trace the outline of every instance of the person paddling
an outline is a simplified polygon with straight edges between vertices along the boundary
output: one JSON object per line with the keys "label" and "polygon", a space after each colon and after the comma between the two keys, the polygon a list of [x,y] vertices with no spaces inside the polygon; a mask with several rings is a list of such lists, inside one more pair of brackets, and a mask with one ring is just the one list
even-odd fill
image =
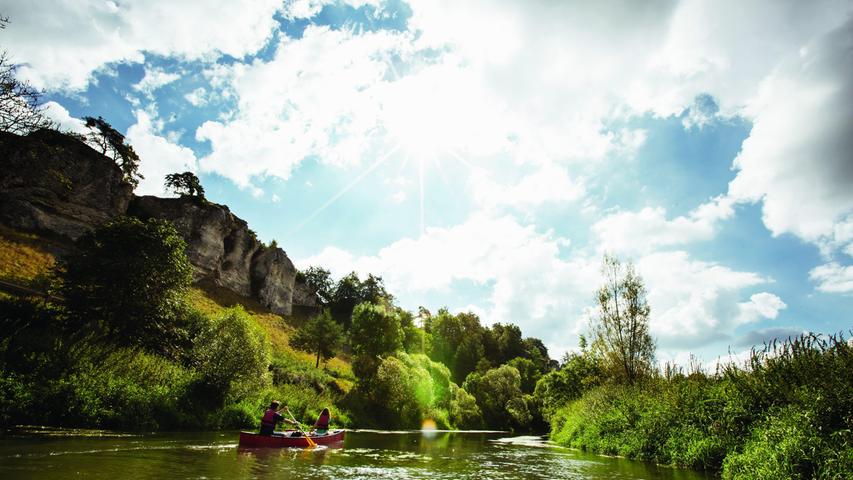
{"label": "person paddling", "polygon": [[295,422],[281,415],[280,411],[287,409],[286,405],[280,408],[281,402],[275,400],[271,402],[269,407],[265,412],[261,420],[260,435],[274,435],[275,426],[280,422],[284,422],[295,425]]}

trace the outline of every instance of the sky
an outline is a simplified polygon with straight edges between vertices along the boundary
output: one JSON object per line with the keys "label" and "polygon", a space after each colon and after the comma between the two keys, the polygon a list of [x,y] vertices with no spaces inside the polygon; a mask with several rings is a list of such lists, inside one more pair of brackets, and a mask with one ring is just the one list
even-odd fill
{"label": "sky", "polygon": [[0,42],[19,66],[19,76],[45,92],[47,113],[66,130],[81,131],[81,116],[102,116],[125,135],[142,159],[137,194],[164,195],[163,176],[191,169],[200,177],[210,200],[227,205],[266,241],[276,240],[298,267],[324,266],[337,278],[351,271],[381,275],[401,306],[476,312],[485,324],[511,322],[544,341],[554,358],[578,349],[578,336],[589,330],[605,252],[634,264],[646,285],[658,360],[685,364],[691,353],[709,365],[721,358],[741,358],[752,345],[805,332],[848,332],[853,326],[853,68],[853,1],[582,1],[306,0],[36,1],[0,0],[0,14],[11,18]]}

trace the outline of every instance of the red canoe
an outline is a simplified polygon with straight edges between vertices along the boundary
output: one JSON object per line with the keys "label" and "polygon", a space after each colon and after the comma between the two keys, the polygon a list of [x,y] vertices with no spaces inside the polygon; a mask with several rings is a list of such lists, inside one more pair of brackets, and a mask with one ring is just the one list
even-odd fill
{"label": "red canoe", "polygon": [[[302,436],[292,437],[294,430],[288,430],[281,432],[277,432],[273,435],[261,435],[255,432],[240,432],[238,445],[241,447],[260,448],[266,447],[273,448],[287,448],[291,447],[300,448],[305,448],[309,446],[306,438]],[[343,442],[345,430],[329,430],[327,434],[321,435],[309,435],[312,440],[318,445],[326,445],[337,444]]]}

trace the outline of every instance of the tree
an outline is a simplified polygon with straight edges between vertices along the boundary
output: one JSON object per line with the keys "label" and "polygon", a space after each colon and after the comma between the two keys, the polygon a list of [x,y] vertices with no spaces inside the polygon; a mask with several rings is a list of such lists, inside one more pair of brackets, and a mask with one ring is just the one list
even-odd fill
{"label": "tree", "polygon": [[185,253],[186,244],[172,224],[165,220],[151,219],[145,222],[131,217],[120,217],[107,223],[78,240],[76,252],[68,256],[59,274],[63,281],[61,292],[73,319],[82,330],[103,334],[119,344],[139,344],[159,352],[167,350],[184,335],[177,323],[183,312],[183,299],[192,279],[192,267]]}
{"label": "tree", "polygon": [[624,265],[616,258],[606,254],[603,260],[602,271],[606,283],[598,290],[598,316],[593,326],[595,338],[593,346],[602,356],[606,370],[616,378],[631,384],[644,375],[648,374],[653,367],[655,354],[655,343],[649,332],[649,322],[650,308],[646,299],[646,291],[642,280],[630,262]]}
{"label": "tree", "polygon": [[262,388],[267,383],[270,358],[269,343],[265,333],[249,316],[241,306],[226,309],[221,316],[207,323],[196,339],[193,350],[193,363],[200,375],[194,387],[194,396],[204,404],[212,407],[221,406],[228,398],[239,400]]}
{"label": "tree", "polygon": [[[54,123],[46,117],[44,107],[41,103],[41,92],[31,86],[28,82],[17,79],[17,65],[13,64],[6,52],[0,52],[0,131],[22,135],[26,135],[41,128],[54,128]],[[0,17],[0,29],[4,29],[9,22],[8,17]]]}
{"label": "tree", "polygon": [[361,284],[361,295],[362,301],[368,301],[374,303],[386,303],[390,305],[392,303],[393,299],[392,295],[388,293],[384,286],[384,282],[381,277],[368,274],[368,278]]}
{"label": "tree", "polygon": [[336,320],[343,325],[345,329],[349,329],[354,311],[355,306],[364,301],[362,294],[362,287],[361,282],[358,276],[355,272],[351,273],[341,278],[336,285],[332,294],[331,309],[333,315]]}
{"label": "tree", "polygon": [[359,377],[367,379],[374,375],[379,365],[379,357],[390,355],[402,348],[402,343],[404,336],[399,317],[394,311],[382,305],[375,305],[368,302],[359,303],[354,309],[352,316],[352,326],[350,334],[352,351],[355,356],[353,367]]}
{"label": "tree", "polygon": [[521,389],[521,377],[517,369],[508,365],[503,365],[499,367],[489,370],[483,374],[477,373],[471,373],[466,379],[463,385],[463,389],[475,397],[478,405],[489,428],[508,428],[519,427],[524,428],[530,425],[532,417]]}
{"label": "tree", "polygon": [[334,284],[331,278],[330,271],[324,268],[315,266],[310,266],[305,270],[297,273],[297,279],[302,281],[315,291],[323,304],[328,304],[332,301],[334,292]]}
{"label": "tree", "polygon": [[324,310],[322,313],[313,317],[301,328],[296,333],[290,340],[290,345],[295,348],[312,353],[316,353],[316,357],[315,368],[318,368],[321,357],[327,359],[334,357],[341,344],[343,337],[343,331],[341,326],[333,320],[332,316],[328,310]]}
{"label": "tree", "polygon": [[140,179],[144,178],[138,171],[140,159],[131,145],[126,142],[125,136],[116,130],[101,117],[96,118],[84,116],[85,126],[91,131],[86,138],[93,146],[101,149],[101,153],[108,156],[118,163],[124,175],[124,179],[134,187],[138,185]]}
{"label": "tree", "polygon": [[178,195],[185,196],[195,197],[203,200],[205,197],[203,188],[198,177],[192,172],[188,171],[183,173],[174,173],[166,175],[165,180],[165,187],[171,190]]}

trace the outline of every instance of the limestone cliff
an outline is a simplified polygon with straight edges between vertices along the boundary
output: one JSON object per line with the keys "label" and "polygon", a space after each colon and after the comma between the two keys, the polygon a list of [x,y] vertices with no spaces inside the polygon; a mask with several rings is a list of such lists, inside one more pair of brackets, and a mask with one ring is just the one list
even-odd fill
{"label": "limestone cliff", "polygon": [[0,222],[13,228],[50,234],[74,240],[108,219],[124,214],[132,197],[132,186],[123,180],[123,175],[116,163],[75,138],[50,130],[41,130],[24,137],[7,133],[0,133]]}
{"label": "limestone cliff", "polygon": [[285,315],[290,315],[296,268],[282,249],[267,247],[257,240],[245,221],[237,217],[225,206],[188,197],[176,198],[162,198],[151,196],[133,197],[128,213],[143,219],[158,218],[171,221],[188,243],[187,255],[194,267],[194,277],[195,281],[208,280],[245,296],[253,296],[273,311]]}
{"label": "limestone cliff", "polygon": [[18,229],[74,240],[111,218],[127,214],[145,218],[157,218],[170,220],[188,243],[187,255],[194,268],[194,279],[210,281],[246,297],[254,297],[273,311],[283,315],[291,315],[296,269],[283,250],[264,246],[243,220],[231,213],[228,207],[187,197],[181,198],[135,197],[114,161],[102,155],[77,139],[54,131],[42,130],[25,137],[0,132],[0,223]]}

